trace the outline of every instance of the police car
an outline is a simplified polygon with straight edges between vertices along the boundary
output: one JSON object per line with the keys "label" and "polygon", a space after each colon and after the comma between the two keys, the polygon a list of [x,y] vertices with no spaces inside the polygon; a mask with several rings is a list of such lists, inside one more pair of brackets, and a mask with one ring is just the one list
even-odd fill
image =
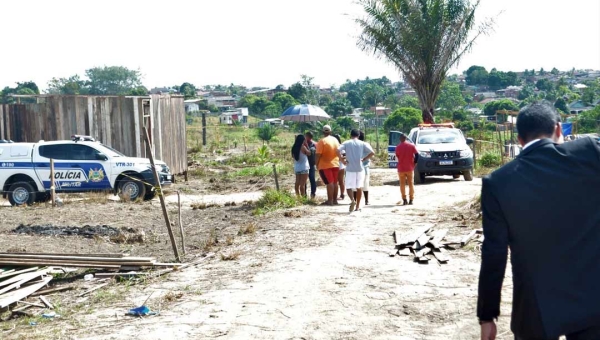
{"label": "police car", "polygon": [[[414,180],[415,184],[421,184],[425,182],[426,176],[432,176],[449,175],[456,179],[463,176],[466,181],[473,181],[473,167],[474,163],[472,150],[469,146],[475,141],[471,138],[465,138],[460,129],[455,128],[453,123],[442,123],[440,124],[419,124],[418,127],[412,129],[407,137],[410,142],[414,143],[419,153],[418,162],[415,167]],[[400,132],[391,131],[389,135],[388,160],[388,164],[390,168],[397,166],[395,151],[396,145],[399,144]]]}
{"label": "police car", "polygon": [[[72,140],[34,143],[14,143],[10,142],[0,143],[0,193],[13,205],[31,204],[48,199],[51,185],[50,170],[50,159],[54,160],[54,184],[56,193],[77,193],[95,191],[107,191],[119,194],[125,199],[134,200],[138,199],[151,200],[155,195],[153,173],[148,159],[128,157],[116,150],[99,142],[90,137],[75,135]],[[161,185],[166,186],[171,184],[172,176],[168,167],[164,162],[156,161]]]}

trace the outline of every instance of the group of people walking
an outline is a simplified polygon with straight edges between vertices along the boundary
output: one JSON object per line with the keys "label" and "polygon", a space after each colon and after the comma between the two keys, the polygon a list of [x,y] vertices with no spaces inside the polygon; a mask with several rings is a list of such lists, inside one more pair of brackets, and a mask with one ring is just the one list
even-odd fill
{"label": "group of people walking", "polygon": [[356,129],[351,130],[350,139],[342,143],[340,135],[333,135],[330,125],[325,125],[322,130],[324,137],[315,143],[312,132],[307,132],[296,136],[295,142],[292,148],[292,154],[294,161],[294,171],[296,176],[295,193],[299,196],[307,196],[307,181],[310,180],[311,188],[310,198],[315,198],[317,185],[315,176],[318,169],[321,180],[327,189],[327,200],[323,205],[338,205],[340,200],[344,200],[346,193],[350,201],[350,212],[360,210],[360,204],[364,191],[365,205],[369,204],[370,161],[374,154],[372,147],[366,142],[364,133]]}

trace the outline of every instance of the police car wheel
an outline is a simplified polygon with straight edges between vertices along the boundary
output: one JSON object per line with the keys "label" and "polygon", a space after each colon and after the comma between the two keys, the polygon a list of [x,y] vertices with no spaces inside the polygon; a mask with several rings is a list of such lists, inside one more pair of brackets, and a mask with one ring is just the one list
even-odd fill
{"label": "police car wheel", "polygon": [[146,193],[144,197],[144,200],[152,200],[156,195],[156,190],[147,189]]}
{"label": "police car wheel", "polygon": [[463,173],[464,180],[467,181],[472,181],[473,179],[473,170],[471,169],[467,170],[466,169]]}
{"label": "police car wheel", "polygon": [[125,200],[134,201],[140,198],[145,197],[146,193],[146,188],[144,184],[140,181],[131,179],[127,179],[121,181],[119,186],[121,198]]}
{"label": "police car wheel", "polygon": [[33,188],[31,184],[26,182],[18,182],[11,185],[9,189],[8,197],[10,204],[14,206],[26,205],[33,205],[36,200],[36,193]]}

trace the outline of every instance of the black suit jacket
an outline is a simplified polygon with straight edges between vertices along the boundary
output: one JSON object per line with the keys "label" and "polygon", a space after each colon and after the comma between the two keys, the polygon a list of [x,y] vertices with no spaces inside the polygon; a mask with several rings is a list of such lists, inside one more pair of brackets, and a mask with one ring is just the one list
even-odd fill
{"label": "black suit jacket", "polygon": [[514,288],[511,328],[514,333],[522,337],[551,338],[600,325],[600,145],[590,137],[559,145],[555,144],[549,139],[543,139],[528,147],[514,160],[483,179],[481,202],[482,206],[484,240],[483,244],[477,313],[480,320],[492,320],[500,315],[500,294],[510,246]]}

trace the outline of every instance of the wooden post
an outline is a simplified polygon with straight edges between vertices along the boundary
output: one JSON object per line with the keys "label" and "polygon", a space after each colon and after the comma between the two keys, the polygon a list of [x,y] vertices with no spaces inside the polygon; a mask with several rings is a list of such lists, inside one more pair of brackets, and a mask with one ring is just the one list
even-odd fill
{"label": "wooden post", "polygon": [[475,170],[477,167],[477,152],[476,145],[477,147],[477,142],[475,139],[473,142],[473,165]]}
{"label": "wooden post", "polygon": [[498,130],[499,147],[500,151],[501,159],[501,163],[504,164],[504,153],[502,141],[502,136],[500,131]]}
{"label": "wooden post", "polygon": [[188,171],[186,171],[188,170],[184,171],[184,176],[185,182],[188,182]]}
{"label": "wooden post", "polygon": [[55,176],[54,163],[54,159],[50,159],[50,193],[51,197],[52,207],[56,207],[55,182]]}
{"label": "wooden post", "polygon": [[277,172],[276,165],[277,164],[273,164],[273,170],[275,181],[276,186],[276,190],[279,191],[280,189],[279,185]]}
{"label": "wooden post", "polygon": [[203,146],[206,146],[206,113],[204,112],[202,112],[202,136]]}
{"label": "wooden post", "polygon": [[376,128],[376,150],[378,156],[380,152],[379,139],[379,120],[376,116],[375,118]]}
{"label": "wooden post", "polygon": [[181,202],[180,191],[177,191],[178,201],[178,215],[179,225],[181,237],[182,252],[185,256],[186,253],[185,246],[185,239],[183,226],[182,221],[181,206]]}
{"label": "wooden post", "polygon": [[172,230],[171,225],[166,207],[164,195],[160,184],[160,180],[155,164],[154,160],[154,156],[152,150],[146,127],[143,128],[144,134],[144,138],[145,142],[148,152],[148,157],[150,161],[152,167],[152,171],[158,192],[159,197],[163,214],[170,239],[173,249],[175,257],[177,261],[181,261],[178,250],[174,235]]}

